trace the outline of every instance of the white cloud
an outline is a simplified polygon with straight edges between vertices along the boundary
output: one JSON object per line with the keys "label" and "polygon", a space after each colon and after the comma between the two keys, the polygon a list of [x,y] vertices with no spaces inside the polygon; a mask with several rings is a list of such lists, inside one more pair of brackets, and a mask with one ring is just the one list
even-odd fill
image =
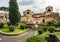
{"label": "white cloud", "polygon": [[0,0],[0,6],[8,6],[9,4],[8,5],[9,0]]}
{"label": "white cloud", "polygon": [[20,0],[19,4],[22,5],[30,5],[34,4],[34,0],[33,1],[31,0]]}
{"label": "white cloud", "polygon": [[[30,9],[35,12],[40,12],[44,11],[45,7],[50,6],[48,5],[53,6],[55,12],[56,11],[60,11],[60,0],[22,0],[24,1],[20,0],[17,0],[19,7],[19,9],[22,15],[23,11],[27,10],[25,9]],[[8,1],[10,0],[1,0],[0,2],[0,6],[8,6]]]}

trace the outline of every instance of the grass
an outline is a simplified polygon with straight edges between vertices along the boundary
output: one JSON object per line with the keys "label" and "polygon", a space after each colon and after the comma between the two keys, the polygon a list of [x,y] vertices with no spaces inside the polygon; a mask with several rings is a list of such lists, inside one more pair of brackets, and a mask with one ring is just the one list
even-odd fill
{"label": "grass", "polygon": [[60,41],[60,32],[55,32],[55,34]]}
{"label": "grass", "polygon": [[48,30],[47,32],[45,32],[39,36],[44,37],[49,34]]}
{"label": "grass", "polygon": [[55,28],[55,30],[60,30],[60,26],[59,28]]}
{"label": "grass", "polygon": [[55,32],[55,35],[60,37],[60,32]]}
{"label": "grass", "polygon": [[23,32],[27,30],[29,29],[20,30],[22,29],[16,29],[12,32],[8,31],[10,30],[6,28],[7,29],[3,28],[5,29],[0,29],[0,31],[7,33],[12,34]]}
{"label": "grass", "polygon": [[47,31],[45,32],[44,33],[39,35],[37,31],[34,35],[38,35],[42,37],[44,37],[50,33]]}

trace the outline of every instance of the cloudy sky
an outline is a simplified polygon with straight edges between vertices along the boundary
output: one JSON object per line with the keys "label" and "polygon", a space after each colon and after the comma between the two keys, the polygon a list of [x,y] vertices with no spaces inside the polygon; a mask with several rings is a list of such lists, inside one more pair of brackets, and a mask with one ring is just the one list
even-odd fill
{"label": "cloudy sky", "polygon": [[[23,11],[28,10],[26,9],[30,9],[35,12],[40,12],[44,11],[45,7],[49,6],[53,6],[54,7],[54,11],[60,11],[60,0],[17,0],[19,6],[19,10],[22,15]],[[9,5],[8,1],[9,3],[9,0],[0,0],[0,7],[3,6],[4,6],[8,7]]]}

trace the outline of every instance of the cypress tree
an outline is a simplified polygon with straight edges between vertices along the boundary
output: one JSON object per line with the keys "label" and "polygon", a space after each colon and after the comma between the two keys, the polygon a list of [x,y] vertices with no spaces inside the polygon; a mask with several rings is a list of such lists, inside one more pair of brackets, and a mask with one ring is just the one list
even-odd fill
{"label": "cypress tree", "polygon": [[9,19],[11,24],[13,25],[17,24],[20,20],[20,15],[18,6],[17,1],[18,0],[10,0],[9,5]]}

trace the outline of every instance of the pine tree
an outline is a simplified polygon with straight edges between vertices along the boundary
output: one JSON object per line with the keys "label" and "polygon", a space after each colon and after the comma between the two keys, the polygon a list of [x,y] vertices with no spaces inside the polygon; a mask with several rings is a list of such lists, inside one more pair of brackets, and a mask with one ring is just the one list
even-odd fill
{"label": "pine tree", "polygon": [[11,24],[14,25],[20,21],[20,15],[18,6],[17,1],[18,0],[10,0],[9,5],[9,19]]}

